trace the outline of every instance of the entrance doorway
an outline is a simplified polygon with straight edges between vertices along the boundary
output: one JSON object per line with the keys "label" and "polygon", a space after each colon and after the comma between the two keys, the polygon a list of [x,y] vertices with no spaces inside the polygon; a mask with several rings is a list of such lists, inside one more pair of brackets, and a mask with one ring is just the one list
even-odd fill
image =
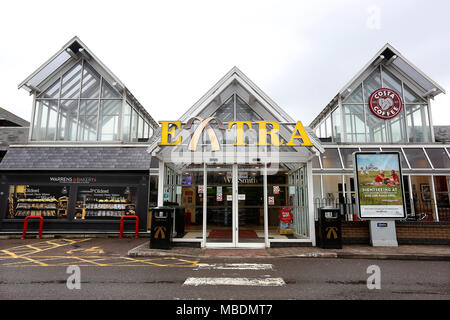
{"label": "entrance doorway", "polygon": [[308,205],[308,182],[305,164],[300,163],[268,164],[222,164],[191,164],[180,170],[173,170],[167,166],[165,170],[164,199],[182,206],[185,210],[185,230],[181,233],[177,232],[175,241],[186,242],[201,242],[203,247],[216,248],[234,248],[239,247],[260,248],[269,247],[271,242],[305,242],[310,240],[310,221]]}
{"label": "entrance doorway", "polygon": [[264,218],[264,192],[263,165],[258,166],[250,165],[209,165],[205,167],[207,172],[206,205],[207,216],[206,223],[206,247],[264,247],[265,243]]}

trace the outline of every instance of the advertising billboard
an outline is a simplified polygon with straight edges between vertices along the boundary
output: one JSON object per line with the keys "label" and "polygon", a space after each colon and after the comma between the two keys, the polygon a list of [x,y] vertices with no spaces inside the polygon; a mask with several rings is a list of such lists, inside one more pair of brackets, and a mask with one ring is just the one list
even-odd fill
{"label": "advertising billboard", "polygon": [[391,219],[406,219],[406,214],[404,196],[404,192],[401,169],[400,154],[397,152],[354,152],[354,164],[356,188],[356,193],[359,216],[362,219],[376,220]]}

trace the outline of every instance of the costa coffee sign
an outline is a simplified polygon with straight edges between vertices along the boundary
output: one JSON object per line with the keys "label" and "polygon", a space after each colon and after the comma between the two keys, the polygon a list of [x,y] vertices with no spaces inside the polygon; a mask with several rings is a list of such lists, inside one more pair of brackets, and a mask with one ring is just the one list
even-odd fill
{"label": "costa coffee sign", "polygon": [[401,112],[402,108],[402,102],[401,98],[398,93],[393,90],[386,88],[382,88],[377,90],[372,93],[369,99],[369,107],[373,113],[378,117],[382,119],[391,119],[397,116]]}

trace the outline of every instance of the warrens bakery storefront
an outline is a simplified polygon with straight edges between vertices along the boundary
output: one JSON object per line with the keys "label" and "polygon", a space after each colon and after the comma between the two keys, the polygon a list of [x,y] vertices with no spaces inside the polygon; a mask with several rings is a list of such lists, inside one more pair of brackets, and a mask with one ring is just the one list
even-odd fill
{"label": "warrens bakery storefront", "polygon": [[[439,227],[441,236],[430,236],[438,243],[448,243],[450,164],[448,145],[435,142],[432,123],[431,100],[444,90],[421,72],[389,45],[385,46],[336,96],[309,126],[303,126],[301,119],[293,119],[237,68],[233,68],[196,103],[180,117],[156,123],[126,88],[86,47],[78,38],[73,38],[51,61],[59,61],[59,66],[49,62],[36,72],[20,85],[34,94],[32,126],[28,145],[12,146],[0,165],[2,196],[0,219],[2,232],[20,230],[25,215],[58,216],[48,230],[87,232],[118,232],[118,218],[133,213],[141,218],[141,232],[147,232],[148,206],[175,203],[184,208],[184,232],[177,235],[172,241],[204,247],[266,247],[280,245],[316,245],[317,208],[326,205],[338,206],[346,221],[343,227],[344,242],[368,243],[367,223],[357,218],[352,154],[356,151],[399,151],[402,157],[403,180],[409,222],[424,229]],[[417,235],[408,235],[405,239],[418,239]]]}

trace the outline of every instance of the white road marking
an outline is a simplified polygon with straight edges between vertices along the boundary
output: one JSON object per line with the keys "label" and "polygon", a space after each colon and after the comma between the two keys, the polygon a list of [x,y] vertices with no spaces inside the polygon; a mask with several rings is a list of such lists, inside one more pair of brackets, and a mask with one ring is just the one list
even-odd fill
{"label": "white road marking", "polygon": [[198,263],[195,269],[193,270],[272,270],[274,265],[270,264],[259,264],[243,263],[221,264],[212,264]]}
{"label": "white road marking", "polygon": [[283,286],[286,284],[282,278],[266,278],[262,279],[260,278],[199,278],[191,277],[187,278],[183,285],[187,286],[188,285],[192,286],[213,285],[223,285],[246,286]]}

